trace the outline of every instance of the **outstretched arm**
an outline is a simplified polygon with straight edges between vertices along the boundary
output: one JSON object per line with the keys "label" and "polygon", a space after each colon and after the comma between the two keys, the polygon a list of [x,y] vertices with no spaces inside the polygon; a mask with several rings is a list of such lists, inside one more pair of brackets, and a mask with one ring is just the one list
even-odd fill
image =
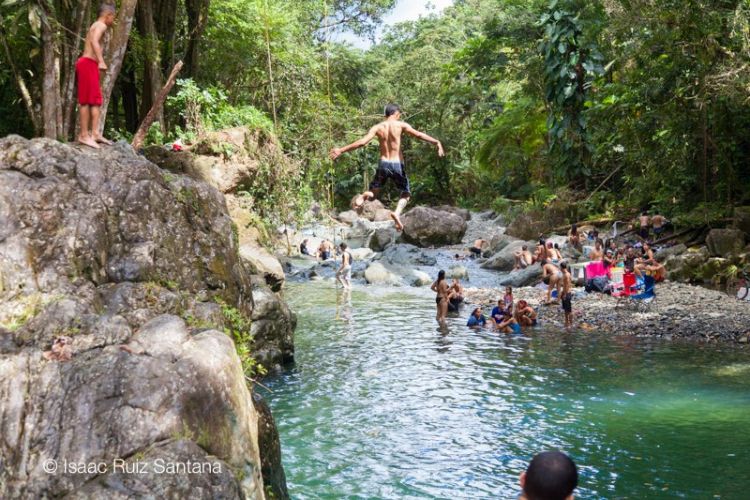
{"label": "outstretched arm", "polygon": [[335,160],[342,154],[352,150],[357,149],[364,146],[370,142],[374,138],[375,138],[377,127],[376,125],[375,127],[371,128],[365,136],[358,140],[348,145],[341,148],[334,148],[330,151],[329,156],[331,160]]}
{"label": "outstretched arm", "polygon": [[418,131],[409,125],[405,124],[404,132],[414,137],[426,142],[436,145],[438,149],[438,155],[443,158],[444,152],[443,147],[440,141],[422,132]]}

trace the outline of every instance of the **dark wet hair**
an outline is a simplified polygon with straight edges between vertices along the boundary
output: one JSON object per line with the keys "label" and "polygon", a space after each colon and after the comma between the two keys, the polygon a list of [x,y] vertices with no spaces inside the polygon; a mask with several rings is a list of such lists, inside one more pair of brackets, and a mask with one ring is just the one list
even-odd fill
{"label": "dark wet hair", "polygon": [[477,307],[472,311],[472,315],[476,314],[478,310],[479,311],[481,315],[482,308],[481,307]]}
{"label": "dark wet hair", "polygon": [[543,246],[547,245],[546,244],[546,240],[544,238],[540,238],[539,240],[539,244]]}
{"label": "dark wet hair", "polygon": [[437,279],[438,283],[443,280],[445,279],[445,272],[444,270],[440,270],[438,274],[438,278]]}
{"label": "dark wet hair", "polygon": [[400,107],[393,103],[389,103],[391,104],[386,105],[384,110],[384,114],[387,118],[388,117],[396,113],[401,111]]}
{"label": "dark wet hair", "polygon": [[531,461],[526,471],[526,476],[523,493],[530,500],[563,500],[572,494],[578,484],[578,473],[576,465],[568,456],[560,451],[538,453]]}
{"label": "dark wet hair", "polygon": [[112,13],[113,15],[116,11],[115,6],[111,4],[106,3],[102,3],[99,8],[97,12],[97,17],[101,17],[103,15],[107,13]]}
{"label": "dark wet hair", "polygon": [[560,264],[560,268],[563,270],[567,269],[568,265],[566,261],[562,261]]}
{"label": "dark wet hair", "polygon": [[573,234],[577,234],[577,224],[572,224],[571,227],[571,233]]}
{"label": "dark wet hair", "polygon": [[560,248],[558,243],[555,243],[554,246],[554,248],[559,250],[559,248]]}
{"label": "dark wet hair", "polygon": [[346,250],[347,248],[347,246],[345,242],[341,242],[340,245],[339,245],[342,250]]}
{"label": "dark wet hair", "polygon": [[540,261],[540,265],[543,266],[547,264],[548,262],[548,260],[547,259],[543,259]]}
{"label": "dark wet hair", "polygon": [[528,250],[528,246],[526,245],[522,245],[522,250],[524,251]]}

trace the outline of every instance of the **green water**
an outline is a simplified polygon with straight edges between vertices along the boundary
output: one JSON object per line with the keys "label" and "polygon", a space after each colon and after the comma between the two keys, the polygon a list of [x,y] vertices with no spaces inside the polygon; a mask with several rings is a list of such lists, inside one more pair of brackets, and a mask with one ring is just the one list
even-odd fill
{"label": "green water", "polygon": [[446,330],[440,331],[434,322],[433,296],[426,291],[359,288],[350,298],[338,296],[331,283],[290,284],[286,295],[300,319],[296,335],[296,366],[269,382],[273,392],[269,398],[279,428],[288,483],[293,498],[513,498],[518,494],[517,477],[535,452],[556,448],[569,453],[580,467],[579,498],[750,498],[750,353],[721,348],[626,338],[609,338],[603,334],[535,331],[528,337],[506,337],[465,329],[465,315],[451,320]]}

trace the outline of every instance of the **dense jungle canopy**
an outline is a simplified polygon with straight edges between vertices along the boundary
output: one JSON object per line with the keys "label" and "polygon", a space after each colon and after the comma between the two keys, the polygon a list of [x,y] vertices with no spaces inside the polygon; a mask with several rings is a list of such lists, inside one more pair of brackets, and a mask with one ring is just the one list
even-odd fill
{"label": "dense jungle canopy", "polygon": [[[149,131],[150,142],[190,141],[206,131],[241,125],[258,128],[275,137],[299,164],[300,177],[278,179],[271,166],[257,185],[248,187],[248,195],[262,199],[266,184],[275,184],[288,194],[265,201],[268,208],[282,204],[299,208],[313,198],[342,205],[373,175],[378,153],[372,145],[331,164],[326,155],[331,146],[353,142],[381,117],[384,104],[396,101],[404,110],[406,122],[444,142],[448,156],[440,160],[429,145],[410,140],[404,152],[417,203],[448,202],[481,208],[544,207],[555,200],[568,200],[575,209],[571,219],[656,209],[688,221],[721,220],[732,205],[750,202],[750,2],[741,0],[458,0],[444,11],[387,28],[381,40],[366,51],[335,41],[342,31],[371,36],[395,3],[391,0],[121,0],[109,50],[127,47],[108,104],[106,134],[129,140],[150,107],[176,60],[186,63],[159,122]],[[0,135],[48,136],[70,141],[75,130],[72,69],[98,5],[92,0],[3,0],[0,9]]]}

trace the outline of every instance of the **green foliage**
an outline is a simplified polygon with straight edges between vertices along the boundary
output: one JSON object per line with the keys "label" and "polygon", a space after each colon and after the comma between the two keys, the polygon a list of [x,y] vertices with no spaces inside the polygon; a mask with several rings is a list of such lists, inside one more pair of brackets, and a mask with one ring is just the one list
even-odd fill
{"label": "green foliage", "polygon": [[250,332],[251,323],[241,311],[218,298],[216,302],[221,306],[221,310],[225,326],[223,331],[233,339],[237,353],[240,359],[245,375],[250,378],[260,375],[261,376],[267,374],[266,369],[258,363],[252,355],[251,347],[253,342],[253,338]]}
{"label": "green foliage", "polygon": [[548,123],[550,156],[555,160],[557,177],[567,182],[582,182],[590,173],[590,153],[591,147],[588,132],[588,121],[584,111],[584,106],[594,78],[604,72],[601,62],[603,58],[590,32],[594,22],[587,18],[585,6],[597,3],[574,0],[551,0],[548,10],[539,21],[546,31],[540,48],[544,58],[544,71],[546,86],[546,99],[549,105]]}

